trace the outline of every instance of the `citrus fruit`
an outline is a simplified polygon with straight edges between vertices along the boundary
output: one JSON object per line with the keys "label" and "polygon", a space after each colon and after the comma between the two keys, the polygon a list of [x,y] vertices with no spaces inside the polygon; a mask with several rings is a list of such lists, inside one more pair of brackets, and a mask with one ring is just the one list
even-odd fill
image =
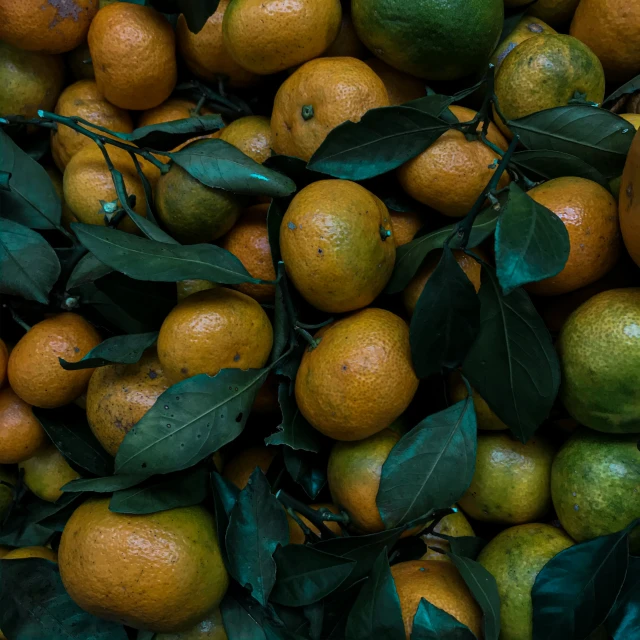
{"label": "citrus fruit", "polygon": [[45,408],[54,408],[70,403],[85,391],[93,369],[66,371],[59,364],[59,357],[73,363],[80,360],[92,349],[100,343],[100,337],[95,328],[79,315],[72,313],[63,313],[44,320],[34,325],[18,342],[11,353],[8,365],[8,376],[10,384],[17,395],[30,405]]}
{"label": "citrus fruit", "polygon": [[640,265],[640,197],[637,196],[640,192],[640,135],[636,135],[631,145],[622,176],[619,199],[619,213],[621,232],[627,250],[636,264]]}
{"label": "citrus fruit", "polygon": [[253,447],[243,450],[227,462],[224,466],[223,477],[232,483],[240,489],[244,489],[256,467],[259,467],[265,475],[278,452],[277,448],[261,446],[259,447]]}
{"label": "citrus fruit", "polygon": [[[551,476],[551,487],[553,503],[562,526],[576,541],[580,542],[621,530],[640,514],[640,452],[637,446],[637,435],[601,434],[582,427],[561,448],[553,464]],[[637,546],[640,539],[637,529],[632,535],[632,546]]]}
{"label": "citrus fruit", "polygon": [[423,225],[423,221],[420,215],[414,212],[402,212],[389,210],[391,222],[392,234],[395,240],[396,248],[412,241],[417,233]]}
{"label": "citrus fruit", "polygon": [[73,480],[79,478],[80,474],[71,468],[63,456],[53,444],[49,444],[42,447],[32,456],[18,465],[23,474],[24,483],[36,496],[48,502],[55,502],[62,494],[62,487]]}
{"label": "citrus fruit", "polygon": [[[4,546],[0,546],[0,559],[4,558],[11,550],[9,547]],[[0,634],[0,638],[2,638],[2,637]],[[7,639],[2,639],[5,640]],[[1,630],[0,633],[1,634]]]}
{"label": "citrus fruit", "polygon": [[[78,116],[91,123],[117,132],[130,133],[133,129],[133,123],[128,112],[109,103],[104,97],[93,80],[82,80],[68,86],[61,94],[55,108],[55,113],[62,116]],[[63,171],[73,155],[83,148],[94,144],[88,137],[58,122],[57,128],[51,132],[51,151],[54,160],[59,169]]]}
{"label": "citrus fruit", "polygon": [[[570,21],[580,0],[536,0],[538,1],[528,7],[528,13],[554,26],[562,26]],[[520,1],[521,5],[526,3]]]}
{"label": "citrus fruit", "polygon": [[640,128],[640,113],[620,113],[619,116],[631,123],[636,131]]}
{"label": "citrus fruit", "polygon": [[568,232],[570,241],[570,250],[567,262],[562,270],[556,276],[528,285],[528,290],[537,295],[555,295],[568,293],[597,281],[613,268],[621,253],[621,241],[619,227],[617,206],[614,198],[605,188],[593,181],[577,177],[561,177],[549,181],[528,191],[529,196],[555,213],[564,224]]}
{"label": "citrus fruit", "polygon": [[7,376],[7,367],[8,363],[9,355],[8,349],[5,342],[0,338],[0,387],[3,386]]}
{"label": "citrus fruit", "polygon": [[207,280],[195,279],[176,282],[177,290],[177,299],[179,303],[182,300],[193,293],[217,287],[218,285]]}
{"label": "citrus fruit", "polygon": [[252,411],[261,414],[271,414],[279,411],[278,392],[278,380],[274,373],[270,371],[264,383],[259,389],[253,402]]}
{"label": "citrus fruit", "polygon": [[635,3],[630,3],[625,0],[582,0],[575,11],[570,30],[571,35],[585,43],[600,59],[608,81],[622,83],[640,73],[640,7]]}
{"label": "citrus fruit", "polygon": [[443,610],[468,627],[478,639],[482,637],[482,612],[458,571],[451,563],[417,560],[413,560],[399,563],[391,567],[391,572],[396,588],[401,608],[407,640],[409,640],[413,627],[413,620],[422,597],[438,608]]}
{"label": "citrus fruit", "polygon": [[387,208],[380,199],[360,185],[346,180],[322,180],[311,184],[299,191],[288,207],[280,227],[280,248],[286,270],[296,288],[309,303],[321,310],[331,312],[345,312],[367,306],[380,294],[390,278],[394,266],[396,249]]}
{"label": "citrus fruit", "polygon": [[100,443],[109,454],[115,456],[125,436],[153,405],[157,399],[169,386],[155,350],[148,350],[136,364],[113,364],[97,368],[92,374],[87,392],[87,418],[92,431]]}
{"label": "citrus fruit", "polygon": [[224,44],[234,60],[244,68],[254,73],[263,75],[275,73],[315,58],[323,53],[335,40],[340,29],[342,12],[340,0],[314,0],[303,3],[281,3],[277,0],[233,0],[225,11],[222,25]]}
{"label": "citrus fruit", "polygon": [[46,53],[57,54],[69,51],[81,44],[85,38],[91,22],[98,10],[98,0],[47,1],[37,0],[2,0],[2,19],[0,23],[0,39],[21,49]]}
{"label": "citrus fruit", "polygon": [[327,57],[349,57],[361,59],[368,57],[370,53],[357,36],[350,14],[343,9],[341,23],[338,34],[332,44],[325,51],[323,55]]}
{"label": "citrus fruit", "polygon": [[332,129],[346,121],[358,122],[368,110],[389,105],[389,98],[383,82],[365,63],[354,58],[338,57],[315,59],[301,66],[282,83],[276,95],[271,120],[273,150],[279,154],[294,156],[308,161]]}
{"label": "citrus fruit", "polygon": [[484,66],[497,43],[502,29],[504,8],[502,0],[424,0],[414,3],[407,3],[400,0],[353,0],[351,4],[353,22],[360,39],[374,54],[395,68],[418,77],[434,80],[456,80],[480,70]]}
{"label": "citrus fruit", "polygon": [[12,560],[32,558],[42,558],[53,562],[57,562],[57,554],[50,548],[42,546],[33,546],[29,547],[24,547],[15,549],[6,554],[3,558],[5,560]]}
{"label": "citrus fruit", "polygon": [[[422,535],[422,539],[427,546],[427,550],[421,559],[435,561],[450,562],[450,558],[445,554],[450,551],[450,545],[449,541],[434,534],[440,534],[452,537],[458,537],[475,536],[474,530],[462,511],[458,510],[456,512],[448,515],[441,519],[435,527],[433,533]],[[425,527],[429,525],[431,523],[426,523]]]}
{"label": "citrus fruit", "polygon": [[16,395],[11,388],[8,387],[0,391],[0,464],[13,464],[24,461],[34,454],[46,441],[46,435],[40,423],[34,415],[31,406]]}
{"label": "citrus fruit", "polygon": [[[267,227],[267,213],[269,205],[259,204],[248,208],[242,214],[239,220],[221,240],[220,245],[239,259],[252,277],[258,279],[274,281],[276,277],[270,249]],[[238,284],[233,287],[260,302],[268,302],[273,300],[275,293],[275,286],[249,283]]]}
{"label": "citrus fruit", "polygon": [[[138,120],[138,127],[148,126],[156,124],[164,123],[193,117],[197,104],[190,100],[178,98],[170,98],[157,106],[142,112]],[[212,113],[208,108],[200,108],[200,115],[206,115]]]}
{"label": "citrus fruit", "polygon": [[125,109],[144,110],[157,106],[169,97],[176,83],[177,73],[174,32],[166,18],[151,7],[121,2],[116,2],[100,9],[89,28],[88,41],[98,87],[110,103]]}
{"label": "citrus fruit", "polygon": [[219,138],[234,146],[257,162],[262,164],[265,160],[271,156],[271,127],[269,118],[262,116],[247,116],[234,121],[219,132]]}
{"label": "citrus fruit", "polygon": [[[16,467],[0,465],[0,494],[0,521],[4,521],[4,518],[12,503],[13,497],[12,487],[17,483],[17,475],[14,470]],[[6,548],[0,546],[0,558],[3,557],[2,551]]]}
{"label": "citrus fruit", "polygon": [[[480,140],[468,141],[463,132],[451,129],[443,134],[427,149],[398,168],[397,175],[402,188],[413,198],[448,216],[461,217],[468,213],[491,179],[500,159],[497,153],[491,149]],[[489,141],[504,151],[508,146],[506,140],[494,124],[490,124],[487,135]],[[461,122],[468,122],[474,119],[476,112],[467,108],[454,105],[448,108]],[[507,186],[511,180],[506,172],[501,175],[498,185],[499,189]],[[478,123],[478,130],[482,130],[482,123]]]}
{"label": "citrus fruit", "polygon": [[66,62],[71,71],[71,73],[75,80],[95,80],[95,72],[93,66],[87,41],[85,41],[68,53],[65,57]]}
{"label": "citrus fruit", "polygon": [[102,618],[126,624],[135,628],[151,629],[158,632],[170,632],[188,629],[204,618],[223,599],[229,580],[222,559],[212,516],[200,506],[178,508],[147,515],[127,515],[110,512],[108,499],[89,499],[76,509],[64,528],[59,549],[59,564],[62,581],[71,598],[83,609]]}
{"label": "citrus fruit", "polygon": [[202,373],[216,375],[222,368],[236,368],[241,369],[260,368],[265,365],[271,351],[273,336],[272,326],[262,307],[252,298],[240,292],[222,286],[190,295],[177,305],[164,320],[158,338],[158,355],[168,380],[175,382]]}
{"label": "citrus fruit", "polygon": [[378,58],[370,58],[364,61],[379,77],[382,81],[387,91],[390,105],[399,105],[421,97],[426,95],[426,91],[424,82],[416,77],[398,70]]}
{"label": "citrus fruit", "polygon": [[539,573],[549,560],[562,551],[574,544],[573,540],[560,530],[550,525],[533,523],[515,526],[501,532],[484,548],[477,559],[480,564],[491,573],[496,580],[501,603],[500,610],[500,638],[506,640],[532,640],[533,613],[531,590]]}
{"label": "citrus fruit", "polygon": [[534,435],[524,444],[514,439],[508,434],[500,432],[486,432],[478,435],[475,473],[470,486],[458,503],[468,516],[481,521],[509,524],[521,524],[534,521],[544,516],[551,506],[550,483],[551,466],[555,451],[552,446],[539,436]]}
{"label": "citrus fruit", "polygon": [[218,606],[213,611],[208,614],[206,618],[188,630],[174,633],[161,633],[155,635],[155,640],[228,640],[221,613]]}
{"label": "citrus fruit", "polygon": [[405,411],[417,390],[418,380],[412,367],[408,326],[401,318],[386,310],[367,308],[336,321],[318,331],[314,339],[317,346],[305,349],[295,380],[295,393],[299,409],[306,419],[319,431],[337,440],[350,441],[363,439],[387,428]]}
{"label": "citrus fruit", "polygon": [[[478,429],[492,431],[508,429],[508,426],[497,416],[478,392],[472,388],[473,396],[473,400],[477,424]],[[467,389],[462,378],[458,372],[452,372],[448,380],[448,390],[450,399],[453,404],[467,399]]]}
{"label": "citrus fruit", "polygon": [[[287,513],[289,529],[289,544],[304,544],[306,539],[304,532],[297,522]],[[319,529],[304,516],[298,513],[296,513],[300,520],[314,533],[322,539],[322,534]],[[340,509],[335,505],[327,503],[328,504],[313,504],[309,507],[315,510],[323,509],[327,509],[335,514],[340,513]],[[339,524],[334,521],[325,521],[324,523],[327,528],[338,536],[342,536],[342,530]]]}

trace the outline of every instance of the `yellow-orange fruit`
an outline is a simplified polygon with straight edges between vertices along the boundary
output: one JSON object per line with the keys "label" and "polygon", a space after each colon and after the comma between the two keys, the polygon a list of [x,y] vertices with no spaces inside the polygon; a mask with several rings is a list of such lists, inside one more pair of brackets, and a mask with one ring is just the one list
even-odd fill
{"label": "yellow-orange fruit", "polygon": [[40,448],[33,456],[18,464],[22,473],[25,485],[39,498],[48,502],[56,502],[62,495],[62,488],[68,483],[80,477],[79,473],[72,468],[54,445],[50,443]]}
{"label": "yellow-orange fruit", "polygon": [[399,105],[421,97],[426,95],[425,82],[407,73],[397,70],[378,58],[374,57],[364,61],[380,78],[384,84],[388,94],[390,105]]}
{"label": "yellow-orange fruit", "polygon": [[271,156],[271,144],[272,138],[270,120],[263,116],[247,116],[236,120],[221,130],[218,137],[223,140],[234,146],[254,160],[261,164]]}
{"label": "yellow-orange fruit", "polygon": [[0,464],[13,464],[21,462],[32,456],[47,440],[46,435],[40,423],[34,415],[31,407],[14,393],[12,388],[8,387],[0,391]]}
{"label": "yellow-orange fruit", "polygon": [[278,448],[262,446],[260,447],[252,447],[242,451],[224,464],[223,477],[231,482],[240,489],[244,489],[256,467],[258,467],[266,474],[273,460],[278,452]]}
{"label": "yellow-orange fruit", "polygon": [[[303,531],[296,521],[287,513],[289,529],[289,544],[304,544],[306,537]],[[336,505],[327,503],[309,505],[312,509],[317,510],[325,508],[335,514],[341,513],[339,509]],[[304,516],[296,512],[296,514],[305,525],[314,533],[322,538],[320,530]],[[338,536],[342,536],[342,530],[339,524],[333,521],[325,521],[324,523],[327,528]]]}

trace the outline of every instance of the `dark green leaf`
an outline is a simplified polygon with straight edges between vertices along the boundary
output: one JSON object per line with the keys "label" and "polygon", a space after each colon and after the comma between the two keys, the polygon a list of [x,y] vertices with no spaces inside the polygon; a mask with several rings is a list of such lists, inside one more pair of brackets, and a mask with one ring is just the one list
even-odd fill
{"label": "dark green leaf", "polygon": [[201,31],[208,19],[216,10],[220,0],[198,0],[198,3],[191,0],[132,0],[136,3],[141,4],[151,4],[159,11],[170,14],[183,14],[185,18],[190,31],[195,34]]}
{"label": "dark green leaf", "polygon": [[333,129],[308,163],[310,169],[339,178],[354,180],[363,180],[391,171],[422,152],[440,137],[450,127],[447,123],[428,112],[406,106],[392,106],[369,110],[358,123],[348,121]]}
{"label": "dark green leaf", "polygon": [[435,532],[431,535],[442,538],[448,541],[450,546],[451,552],[458,556],[461,556],[475,560],[482,549],[486,546],[487,542],[482,538],[474,536],[452,536]]}
{"label": "dark green leaf", "polygon": [[220,607],[226,632],[230,639],[255,640],[265,640],[265,635],[262,629],[262,625],[256,620],[249,613],[231,594],[227,593]]}
{"label": "dark green leaf", "polygon": [[382,519],[388,529],[405,524],[425,514],[432,509],[447,508],[461,497],[469,486],[475,469],[477,434],[476,418],[472,400],[469,398],[426,418],[398,441],[383,464],[380,483],[376,501]]}
{"label": "dark green leaf", "polygon": [[640,557],[630,557],[628,571],[622,588],[614,606],[606,620],[606,627],[614,640],[640,640]]}
{"label": "dark green leaf", "polygon": [[309,634],[310,640],[321,640],[322,629],[324,618],[324,602],[322,601],[302,608],[305,616],[309,622]]}
{"label": "dark green leaf", "polygon": [[[341,589],[328,597],[323,601],[324,615],[322,635],[322,640],[345,640],[346,626],[349,614],[362,585],[362,581],[345,590]],[[372,566],[361,576],[366,577]]]}
{"label": "dark green leaf", "polygon": [[67,290],[71,290],[84,284],[91,283],[111,273],[113,269],[99,261],[92,253],[88,253],[81,258],[75,266],[70,276],[66,286]]}
{"label": "dark green leaf", "polygon": [[281,197],[291,195],[296,189],[296,185],[291,179],[256,162],[230,144],[220,139],[198,140],[179,151],[169,154],[172,160],[200,182],[210,187],[222,189],[248,195],[263,195],[273,197]]}
{"label": "dark green leaf", "polygon": [[294,156],[278,155],[273,155],[264,162],[264,166],[275,170],[287,176],[293,180],[300,189],[315,181],[326,179],[326,176],[318,172],[312,171],[307,168],[307,163],[303,160]]}
{"label": "dark green leaf", "polygon": [[461,623],[455,618],[445,611],[439,608],[422,598],[420,602],[416,613],[413,620],[413,626],[411,636],[411,640],[475,640],[476,637],[467,626]]}
{"label": "dark green leaf", "polygon": [[284,547],[289,541],[288,523],[285,512],[277,499],[273,496],[268,482],[260,469],[256,468],[252,474],[248,484],[241,492],[231,514],[225,541],[232,575],[241,585],[251,589],[252,596],[265,607],[276,579],[276,565],[272,556],[279,545]]}
{"label": "dark green leaf", "polygon": [[326,459],[318,454],[301,450],[294,450],[289,447],[285,447],[283,451],[284,462],[287,470],[295,482],[300,485],[311,499],[316,499],[326,482]]}
{"label": "dark green leaf", "polygon": [[48,295],[59,276],[61,272],[60,264],[55,252],[42,236],[21,224],[5,219],[0,219],[0,272],[3,276],[0,280],[0,293],[16,295],[45,304],[48,302]]}
{"label": "dark green leaf", "polygon": [[457,262],[450,248],[444,247],[441,259],[426,283],[417,301],[410,325],[410,338],[412,359],[416,373],[420,379],[439,372],[445,367],[452,369],[457,367],[465,357],[479,330],[480,304],[474,286]]}
{"label": "dark green leaf", "polygon": [[603,107],[611,107],[618,100],[625,95],[633,94],[640,90],[640,75],[638,75],[620,87],[605,99],[603,103]]}
{"label": "dark green leaf", "polygon": [[[511,34],[526,12],[526,8],[517,11],[517,12],[505,17],[502,32],[498,42],[501,43]],[[528,3],[532,4],[533,2]]]}
{"label": "dark green leaf", "polygon": [[137,485],[144,481],[148,476],[140,474],[138,475],[123,475],[111,476],[89,479],[77,479],[70,482],[62,487],[62,491],[74,493],[80,492],[111,493],[129,488]]}
{"label": "dark green leaf", "polygon": [[211,483],[213,494],[216,530],[223,560],[228,571],[229,565],[225,540],[228,527],[230,514],[237,501],[240,491],[237,486],[224,478],[214,470],[211,475]]}
{"label": "dark green leaf", "polygon": [[154,222],[138,214],[135,211],[131,210],[127,214],[128,216],[138,228],[148,239],[167,244],[179,245],[179,242],[164,231]]}
{"label": "dark green leaf", "polygon": [[290,202],[289,198],[274,198],[269,207],[267,215],[267,225],[269,241],[274,268],[277,270],[281,257],[279,240],[280,228],[283,218]]}
{"label": "dark green leaf", "polygon": [[60,358],[59,362],[64,370],[76,370],[100,367],[113,363],[126,364],[132,364],[138,362],[146,349],[155,344],[158,335],[157,331],[148,333],[116,336],[106,340],[90,351],[80,360],[76,362],[68,362]]}
{"label": "dark green leaf", "polygon": [[293,327],[295,320],[290,311],[292,304],[289,291],[288,281],[283,262],[279,262],[276,267],[277,281],[275,295],[273,330],[273,346],[270,360],[273,361],[279,359],[289,345],[296,340]]}
{"label": "dark green leaf", "polygon": [[273,556],[277,567],[277,579],[271,595],[272,601],[294,607],[309,605],[320,601],[338,588],[347,578],[355,566],[355,561],[331,555],[309,546],[292,544],[278,549]]}
{"label": "dark green leaf", "polygon": [[482,272],[482,284],[479,294],[481,305],[481,325],[480,332],[463,364],[462,371],[472,385],[500,418],[508,425],[516,437],[524,443],[528,439],[548,415],[555,400],[560,382],[560,369],[558,359],[549,332],[524,291],[518,288],[507,296],[503,296],[494,270],[483,265]]}
{"label": "dark green leaf", "polygon": [[495,234],[495,249],[497,274],[503,293],[507,295],[520,286],[557,275],[564,268],[569,256],[570,247],[569,234],[562,220],[552,211],[538,203],[525,192],[513,181],[509,186],[509,194],[506,204],[502,207]]}
{"label": "dark green leaf", "polygon": [[139,630],[137,633],[136,640],[154,640],[156,636],[156,633],[152,631],[144,630]]}
{"label": "dark green leaf", "polygon": [[[436,117],[444,119],[448,122],[450,121],[445,114],[450,112],[448,109],[455,99],[451,96],[433,93],[410,101],[402,104],[402,106],[416,109]],[[453,122],[458,122],[454,115]]]}

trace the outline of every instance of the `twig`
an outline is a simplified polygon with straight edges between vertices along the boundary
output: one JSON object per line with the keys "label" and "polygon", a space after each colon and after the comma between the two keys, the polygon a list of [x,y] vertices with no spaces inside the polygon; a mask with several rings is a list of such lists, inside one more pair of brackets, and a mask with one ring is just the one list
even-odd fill
{"label": "twig", "polygon": [[283,490],[279,490],[274,496],[284,505],[287,510],[291,509],[303,516],[313,523],[320,532],[323,539],[337,537],[337,535],[326,526],[324,522],[324,517],[321,512],[313,509],[288,494]]}

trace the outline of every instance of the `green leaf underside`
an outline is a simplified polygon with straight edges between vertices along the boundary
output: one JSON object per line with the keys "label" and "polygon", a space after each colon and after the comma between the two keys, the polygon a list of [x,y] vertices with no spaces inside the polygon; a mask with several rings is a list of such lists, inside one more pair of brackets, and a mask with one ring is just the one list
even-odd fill
{"label": "green leaf underside", "polygon": [[66,370],[77,370],[100,367],[110,364],[132,364],[138,362],[146,349],[152,346],[157,340],[158,332],[148,332],[148,333],[117,336],[107,339],[90,351],[80,360],[76,362],[68,362],[60,358],[60,365]]}
{"label": "green leaf underside", "polygon": [[77,479],[70,482],[62,487],[62,491],[74,493],[80,492],[111,493],[132,487],[139,484],[149,477],[144,474],[140,474],[136,475],[132,474],[126,475],[122,475],[101,477],[92,479]]}
{"label": "green leaf underside", "polygon": [[640,90],[640,75],[636,76],[620,87],[605,99],[602,106],[606,108],[613,106],[614,103],[623,96],[626,95],[632,94]]}
{"label": "green leaf underside", "polygon": [[260,622],[253,618],[250,614],[231,594],[227,593],[220,606],[222,616],[225,629],[230,638],[242,638],[242,640],[265,640],[265,635],[261,627]]}
{"label": "green leaf underside", "polygon": [[475,640],[476,637],[467,626],[461,623],[455,618],[445,611],[439,608],[422,598],[418,606],[418,608],[413,620],[413,626],[411,636],[411,640]]}
{"label": "green leaf underside", "polygon": [[629,565],[625,581],[614,606],[606,620],[606,628],[615,640],[640,640],[640,557],[631,556],[629,560]]}
{"label": "green leaf underside", "polygon": [[462,366],[463,374],[501,420],[505,422],[520,441],[525,442],[549,414],[557,394],[560,382],[560,369],[557,355],[548,330],[524,291],[518,288],[507,296],[502,295],[495,271],[491,267],[482,266],[482,284],[479,294],[481,306],[480,331]]}
{"label": "green leaf underside", "polygon": [[92,253],[87,253],[78,261],[73,270],[66,285],[67,290],[71,290],[85,284],[92,283],[101,278],[113,272],[112,268],[99,261]]}
{"label": "green leaf underside", "polygon": [[292,479],[301,486],[308,496],[312,499],[316,498],[326,483],[326,457],[320,457],[315,453],[302,450],[295,450],[285,446],[283,453],[285,466]]}
{"label": "green leaf underside", "polygon": [[225,567],[229,568],[229,565],[225,542],[226,532],[228,528],[230,514],[236,503],[240,491],[237,486],[232,483],[221,476],[216,470],[211,473],[211,488],[212,488],[216,530]]}
{"label": "green leaf underside", "polygon": [[509,194],[506,204],[502,207],[495,234],[495,249],[497,276],[504,294],[508,294],[518,287],[528,283],[535,282],[557,275],[564,268],[569,256],[570,247],[569,234],[564,224],[556,214],[531,198],[514,182],[509,185]]}
{"label": "green leaf underside", "polygon": [[388,529],[402,525],[424,515],[432,509],[446,508],[455,503],[464,493],[470,484],[475,468],[477,433],[475,413],[472,401],[470,397],[442,411],[427,417],[398,441],[383,464],[380,483],[376,501],[382,519]]}

